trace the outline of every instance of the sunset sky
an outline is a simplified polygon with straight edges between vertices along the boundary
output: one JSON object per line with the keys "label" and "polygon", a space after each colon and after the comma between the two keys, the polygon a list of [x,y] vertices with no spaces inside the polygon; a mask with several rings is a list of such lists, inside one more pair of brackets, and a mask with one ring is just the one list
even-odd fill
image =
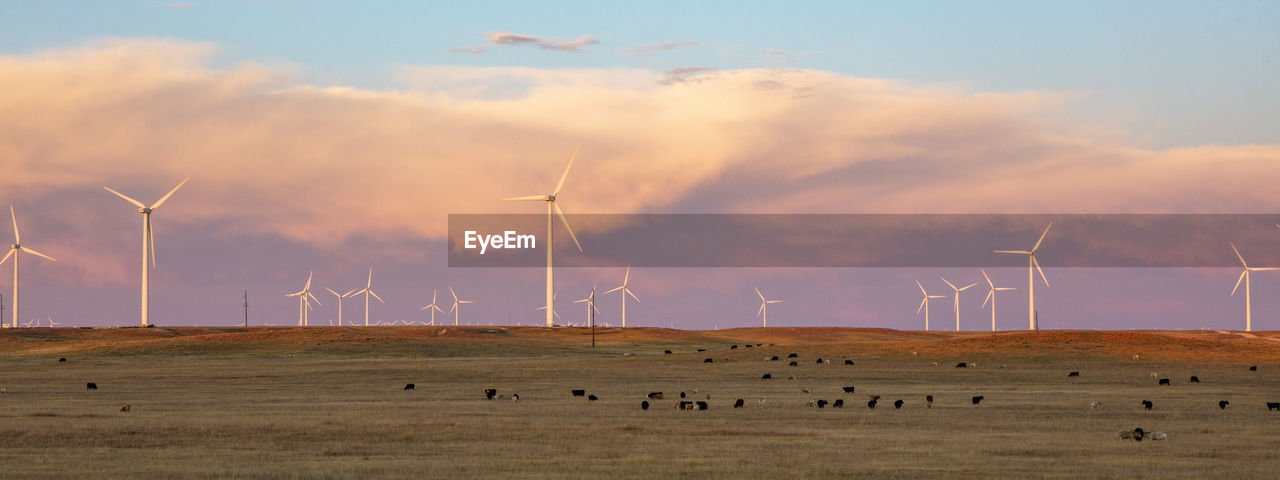
{"label": "sunset sky", "polygon": [[[311,314],[311,325],[327,325],[337,312],[326,286],[342,292],[363,286],[369,267],[375,269],[373,319],[422,321],[433,289],[449,300],[448,285],[477,304],[463,306],[463,322],[540,325],[544,271],[536,268],[448,268],[445,241],[448,213],[542,213],[544,205],[501,202],[502,197],[549,193],[577,144],[582,147],[559,200],[569,213],[1274,213],[1280,210],[1280,10],[1278,2],[806,2],[512,2],[498,3],[226,1],[136,2],[24,2],[6,7],[0,37],[0,202],[14,205],[25,245],[58,259],[22,258],[22,320],[51,317],[61,325],[135,325],[138,321],[139,221],[138,209],[102,189],[106,186],[151,203],[186,177],[192,180],[154,214],[157,267],[152,273],[152,321],[162,325],[230,325],[242,322],[241,292],[249,290],[251,324],[295,325],[298,304],[284,295],[298,290],[314,269],[313,292],[324,304]],[[982,280],[976,269],[636,268],[630,286],[642,302],[628,305],[628,324],[684,328],[757,326],[755,287],[785,302],[770,306],[770,324],[920,328],[918,278],[935,294],[946,293],[939,274],[964,284]],[[1047,269],[1052,288],[1036,287],[1043,328],[1243,328],[1244,298],[1228,296],[1239,269]],[[558,310],[566,321],[582,321],[580,298],[596,283],[608,290],[622,281],[622,268],[558,268]],[[999,298],[1001,328],[1026,328],[1025,268],[989,269],[999,285],[1020,288]],[[1254,329],[1280,330],[1280,274],[1260,272],[1253,277]],[[964,329],[989,329],[983,285],[960,297]],[[954,327],[949,298],[932,303],[932,323]],[[619,297],[600,297],[601,322],[617,323]],[[10,308],[12,265],[0,265],[0,290]],[[1249,247],[1280,250],[1280,228]],[[345,320],[363,315],[363,302],[348,299]],[[1040,231],[1030,229],[1024,245],[992,245],[996,248],[1028,248]],[[1220,255],[1234,257],[1223,235]]]}

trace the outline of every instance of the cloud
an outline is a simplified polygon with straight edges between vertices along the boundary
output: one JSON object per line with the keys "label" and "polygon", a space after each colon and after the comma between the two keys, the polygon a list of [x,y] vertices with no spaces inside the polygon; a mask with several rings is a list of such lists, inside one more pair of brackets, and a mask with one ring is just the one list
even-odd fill
{"label": "cloud", "polygon": [[677,68],[663,72],[659,77],[658,83],[665,85],[672,85],[682,83],[699,81],[705,78],[704,74],[711,73],[719,70],[712,67],[679,67]]}
{"label": "cloud", "polygon": [[582,46],[600,43],[595,38],[585,35],[574,40],[565,42],[552,40],[544,37],[503,32],[496,32],[485,35],[489,41],[496,45],[529,45],[546,50],[568,52],[578,52]]}
{"label": "cloud", "polygon": [[181,9],[185,10],[194,8],[193,4],[185,2],[174,2],[170,3],[166,3],[164,6],[167,8],[176,9]]}
{"label": "cloud", "polygon": [[476,55],[484,53],[486,47],[482,46],[475,46],[473,47],[460,47],[447,49],[446,52],[451,53],[466,53],[472,55]]}
{"label": "cloud", "polygon": [[622,50],[624,54],[639,57],[650,56],[657,52],[662,51],[672,50],[684,47],[690,47],[699,45],[699,42],[688,40],[677,40],[656,44],[636,46]]}

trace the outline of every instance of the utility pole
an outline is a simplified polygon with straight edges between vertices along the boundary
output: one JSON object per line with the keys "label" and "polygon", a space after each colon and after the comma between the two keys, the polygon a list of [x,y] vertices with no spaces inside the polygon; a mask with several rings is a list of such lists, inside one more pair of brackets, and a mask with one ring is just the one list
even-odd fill
{"label": "utility pole", "polygon": [[248,309],[247,290],[245,290],[243,295],[244,301],[244,327],[247,328],[248,326]]}
{"label": "utility pole", "polygon": [[[3,300],[3,294],[0,294],[0,320],[4,319],[3,318],[4,309]],[[0,321],[0,325],[4,325],[2,321]]]}
{"label": "utility pole", "polygon": [[592,348],[594,349],[596,345],[595,334],[595,323],[594,325],[595,312],[594,301],[595,293],[594,286],[590,298],[590,302],[588,303],[589,309],[589,322],[591,327],[592,337]]}

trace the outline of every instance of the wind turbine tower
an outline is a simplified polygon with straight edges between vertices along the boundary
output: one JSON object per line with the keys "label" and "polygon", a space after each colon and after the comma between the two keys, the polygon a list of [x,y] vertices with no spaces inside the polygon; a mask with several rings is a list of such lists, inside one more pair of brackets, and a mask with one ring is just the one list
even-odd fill
{"label": "wind turbine tower", "polygon": [[309,272],[308,280],[301,291],[284,295],[287,297],[298,297],[300,304],[299,321],[298,326],[308,326],[309,321],[308,316],[309,310],[311,309],[310,300],[314,299],[318,305],[320,303],[309,290],[312,280],[313,272]]}
{"label": "wind turbine tower", "polygon": [[28,248],[21,245],[20,235],[16,220],[16,216],[12,204],[10,207],[14,230],[15,242],[4,258],[0,260],[0,266],[12,256],[13,258],[13,292],[11,301],[12,303],[12,319],[11,328],[17,328],[19,315],[19,263],[20,257],[23,252],[32,254],[53,261],[57,261],[48,256]]}
{"label": "wind turbine tower", "polygon": [[557,202],[557,196],[563,187],[568,174],[578,151],[579,146],[575,150],[560,180],[551,194],[504,198],[508,201],[543,201],[547,203],[547,234],[545,244],[547,254],[546,299],[546,326],[551,328],[554,324],[554,309],[553,305],[554,299],[553,274],[553,213],[558,216],[580,252],[582,252],[581,246],[573,232],[562,210]]}
{"label": "wind turbine tower", "polygon": [[1029,302],[1028,318],[1030,330],[1037,330],[1038,326],[1036,322],[1036,313],[1034,299],[1034,274],[1033,270],[1038,271],[1047,288],[1049,284],[1035,256],[1035,253],[1041,245],[1043,241],[1053,224],[1052,220],[1033,247],[1028,251],[1005,251],[997,250],[993,253],[1016,254],[1027,255],[1029,260],[1028,273],[1028,296]]}
{"label": "wind turbine tower", "polygon": [[772,304],[781,303],[783,300],[767,300],[757,288],[755,290],[762,302],[762,303],[756,315],[762,317],[762,327],[767,327],[767,305]]}
{"label": "wind turbine tower", "polygon": [[992,281],[985,272],[985,270],[981,270],[984,277],[990,288],[988,295],[984,300],[983,307],[985,307],[988,301],[992,304],[992,331],[996,332],[996,292],[1016,290],[1014,287],[995,287]]}
{"label": "wind turbine tower", "polygon": [[155,265],[154,240],[151,218],[151,213],[160,206],[183,185],[189,181],[189,177],[181,182],[159,200],[149,207],[134,199],[127,196],[108,187],[104,187],[105,189],[138,207],[140,212],[143,216],[142,229],[142,265],[141,304],[141,326],[146,328],[149,324],[149,269],[147,260],[148,252],[150,252],[152,269]]}
{"label": "wind turbine tower", "polygon": [[953,309],[955,314],[956,328],[956,332],[960,331],[959,297],[960,292],[972,287],[978,283],[972,283],[963,287],[958,288],[953,284],[944,278],[940,277],[946,284],[954,290],[954,300]]}
{"label": "wind turbine tower", "polygon": [[622,291],[622,327],[626,328],[626,297],[629,295],[638,302],[640,301],[628,287],[629,277],[629,271],[630,267],[628,265],[624,278],[624,282],[619,286],[603,293],[608,294],[617,291]]}
{"label": "wind turbine tower", "polygon": [[929,331],[930,327],[929,318],[929,305],[928,301],[931,299],[942,298],[946,297],[942,295],[929,295],[920,282],[917,280],[916,282],[923,295],[923,298],[921,303],[917,310],[918,315],[923,308],[925,320],[925,331]]}
{"label": "wind turbine tower", "polygon": [[370,267],[367,283],[365,288],[350,294],[353,295],[358,295],[365,294],[365,315],[364,322],[365,326],[369,326],[369,314],[370,296],[385,304],[386,303],[371,290],[372,268]]}
{"label": "wind turbine tower", "polygon": [[423,307],[419,310],[430,310],[431,321],[430,325],[433,326],[435,325],[434,320],[434,316],[437,311],[441,313],[445,313],[437,304],[437,291],[433,289],[433,293],[432,302],[428,305]]}
{"label": "wind turbine tower", "polygon": [[455,326],[459,326],[459,305],[464,304],[475,303],[472,301],[459,299],[459,298],[454,291],[450,285],[449,289],[454,300],[450,311],[455,315]]}
{"label": "wind turbine tower", "polygon": [[1242,280],[1245,285],[1246,309],[1246,332],[1251,331],[1251,296],[1250,273],[1254,271],[1271,271],[1279,269],[1274,267],[1249,267],[1233,243],[1231,245],[1237,257],[1240,261],[1244,269],[1230,295],[1233,297]]}

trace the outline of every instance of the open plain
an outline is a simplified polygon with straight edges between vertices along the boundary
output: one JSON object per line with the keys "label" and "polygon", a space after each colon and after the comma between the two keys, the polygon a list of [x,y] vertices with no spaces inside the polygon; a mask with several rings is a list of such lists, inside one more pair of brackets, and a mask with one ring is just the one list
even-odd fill
{"label": "open plain", "polygon": [[[1280,402],[1280,335],[1274,332],[1165,331],[913,332],[873,329],[787,328],[684,331],[661,329],[598,329],[593,349],[589,329],[518,327],[416,327],[214,328],[184,327],[137,329],[8,329],[0,334],[0,478],[1023,478],[1273,478],[1280,469],[1280,411],[1268,411],[1266,402]],[[1121,441],[1119,430],[1166,431],[1168,441]],[[679,393],[710,404],[707,411],[678,411]],[[817,399],[845,401],[844,409],[807,407]],[[639,404],[657,390],[665,394],[646,411]],[[570,395],[575,388],[599,397],[596,402]],[[484,390],[492,388],[504,399],[485,401]],[[882,396],[876,409],[866,408],[870,394]]]}

